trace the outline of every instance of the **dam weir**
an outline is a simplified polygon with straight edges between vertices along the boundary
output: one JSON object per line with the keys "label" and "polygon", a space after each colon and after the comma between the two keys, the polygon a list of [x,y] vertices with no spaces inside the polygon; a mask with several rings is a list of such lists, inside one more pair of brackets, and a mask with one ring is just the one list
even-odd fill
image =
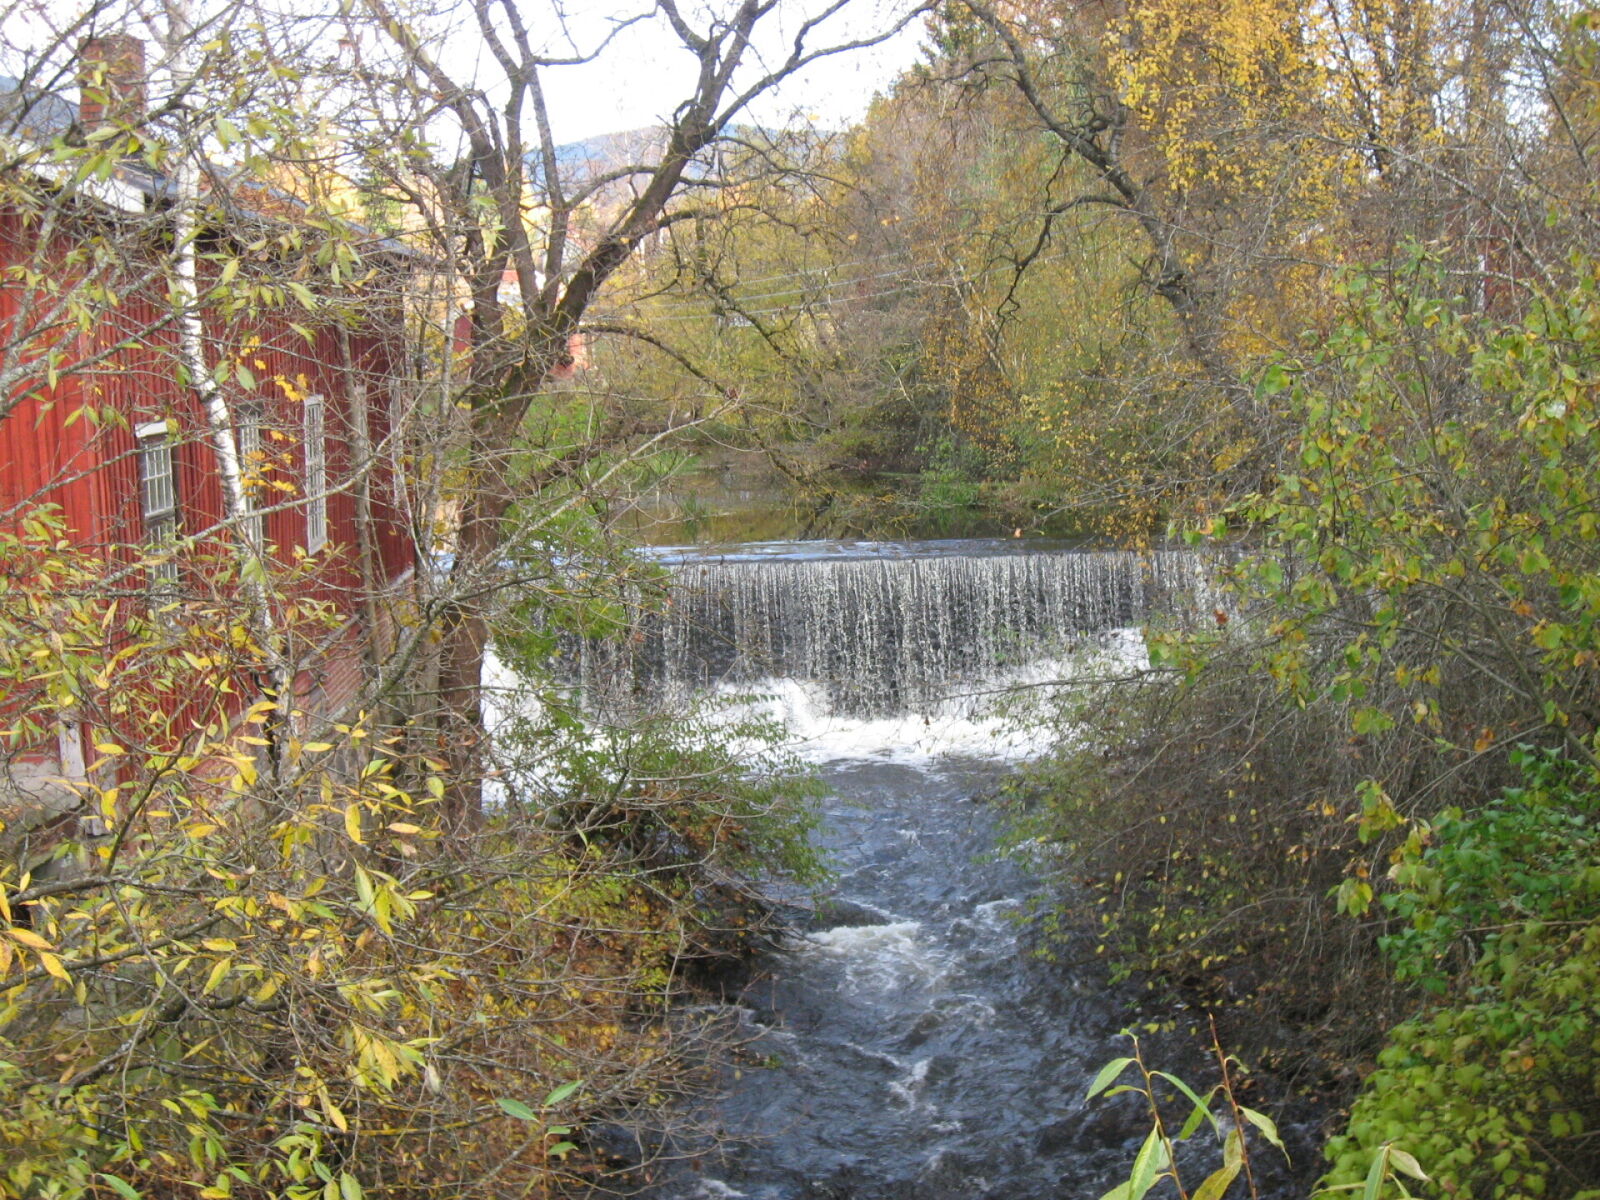
{"label": "dam weir", "polygon": [[1143,554],[999,540],[919,542],[787,542],[707,549],[667,549],[652,552],[673,574],[666,597],[641,607],[634,640],[620,650],[588,651],[583,673],[589,687],[614,686],[619,680],[680,694],[721,686],[785,680],[813,690],[819,706],[835,716],[889,716],[937,709],[962,689],[1073,650],[1087,640],[1136,626],[1150,613],[1191,602],[1202,577],[1202,559],[1192,552],[1172,550]]}

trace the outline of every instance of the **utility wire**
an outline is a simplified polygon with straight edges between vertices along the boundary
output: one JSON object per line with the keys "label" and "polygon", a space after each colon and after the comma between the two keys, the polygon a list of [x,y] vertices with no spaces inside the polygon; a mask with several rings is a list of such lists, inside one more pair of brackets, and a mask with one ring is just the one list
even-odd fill
{"label": "utility wire", "polygon": [[[913,281],[901,287],[888,288],[864,294],[817,298],[789,305],[780,305],[754,310],[738,310],[726,315],[708,311],[692,312],[669,312],[647,315],[644,319],[654,323],[665,323],[714,320],[724,315],[740,316],[752,318],[792,312],[798,309],[807,311],[830,308],[841,304],[887,297],[952,285],[946,280]],[[967,277],[976,280],[1006,269],[1015,270],[1015,264],[1001,262]],[[1033,259],[1030,266],[1059,260],[1071,256],[1067,250]],[[691,305],[687,302],[671,307],[687,309]],[[786,293],[769,293],[769,297]],[[895,274],[886,272],[884,276]]]}

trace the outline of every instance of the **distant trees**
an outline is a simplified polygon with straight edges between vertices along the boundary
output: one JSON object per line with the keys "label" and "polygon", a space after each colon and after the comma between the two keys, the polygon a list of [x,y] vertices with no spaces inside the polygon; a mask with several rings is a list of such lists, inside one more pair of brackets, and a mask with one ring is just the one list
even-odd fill
{"label": "distant trees", "polygon": [[[1572,238],[1585,239],[1593,165],[1579,83],[1587,34],[1578,6],[1417,1],[1394,5],[1244,0],[1220,8],[1161,3],[990,5],[977,0],[943,6],[931,19],[928,59],[877,105],[833,170],[840,180],[808,246],[828,248],[812,279],[827,281],[826,320],[850,328],[848,386],[867,406],[820,402],[845,375],[800,347],[788,358],[793,411],[817,413],[839,448],[819,458],[871,476],[873,437],[851,431],[856,417],[883,405],[870,430],[903,429],[896,461],[883,457],[882,487],[914,508],[918,477],[937,445],[957,446],[993,512],[1023,523],[1066,509],[1087,523],[1148,530],[1181,510],[1247,494],[1270,479],[1293,431],[1253,382],[1270,358],[1335,318],[1328,283],[1346,264],[1387,260],[1410,238],[1428,244],[1476,307],[1514,315],[1531,287],[1561,279]],[[788,310],[802,320],[816,307],[796,293]]]}

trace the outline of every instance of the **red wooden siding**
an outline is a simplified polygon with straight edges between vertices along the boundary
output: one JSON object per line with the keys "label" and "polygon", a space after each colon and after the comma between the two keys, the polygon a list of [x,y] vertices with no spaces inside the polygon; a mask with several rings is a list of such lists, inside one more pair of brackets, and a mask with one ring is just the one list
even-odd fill
{"label": "red wooden siding", "polygon": [[[176,332],[159,277],[117,289],[118,303],[97,314],[88,327],[52,335],[29,327],[35,299],[10,273],[0,273],[0,351],[21,341],[34,359],[55,335],[69,366],[50,387],[41,369],[12,391],[13,407],[0,418],[0,522],[45,504],[58,505],[75,542],[116,562],[131,563],[144,541],[136,428],[145,422],[167,420],[172,430],[181,535],[191,536],[219,526],[225,507],[204,413],[194,391],[179,384]],[[390,430],[395,381],[405,354],[399,311],[375,302],[363,308],[363,324],[344,335],[300,310],[269,310],[226,322],[208,313],[206,327],[210,360],[242,359],[256,383],[248,389],[235,380],[225,386],[236,417],[252,402],[261,412],[267,486],[256,495],[266,512],[263,531],[285,569],[300,563],[305,541],[303,395],[319,393],[325,398],[328,495],[328,542],[288,597],[326,601],[349,626],[320,665],[312,664],[310,687],[341,699],[354,692],[366,628],[357,620],[363,599],[354,494],[344,489],[353,469],[350,398],[354,386],[366,387],[369,442],[381,448]],[[414,566],[414,550],[397,501],[395,476],[382,457],[368,474],[379,573],[384,581],[398,581]],[[223,549],[233,533],[217,528],[180,565],[184,593],[227,596],[233,573]],[[21,262],[72,262],[71,247],[65,240],[41,251],[16,213],[0,211],[0,270]],[[175,725],[204,723],[243,709],[260,681],[239,678],[234,696],[194,695],[174,704]],[[129,595],[143,595],[143,572],[120,585]],[[149,264],[134,264],[134,270],[149,276]],[[311,327],[310,338],[291,326]]]}

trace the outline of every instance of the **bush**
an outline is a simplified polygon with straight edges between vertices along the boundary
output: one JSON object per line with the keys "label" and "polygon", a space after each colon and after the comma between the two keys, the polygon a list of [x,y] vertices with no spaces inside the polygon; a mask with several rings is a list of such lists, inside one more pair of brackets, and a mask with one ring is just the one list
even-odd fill
{"label": "bush", "polygon": [[[1363,854],[1347,797],[1368,766],[1359,748],[1350,746],[1338,712],[1283,707],[1275,684],[1255,674],[1249,654],[1217,646],[1204,671],[1189,680],[1159,671],[1140,681],[1116,684],[1084,698],[1082,719],[1088,727],[1074,745],[1026,771],[1018,789],[1012,838],[1029,847],[1048,846],[1063,872],[1049,924],[1068,932],[1087,927],[1115,977],[1136,976],[1153,995],[1214,1008],[1227,1036],[1258,1060],[1298,1063],[1316,1077],[1344,1073],[1343,1062],[1372,1051],[1376,1034],[1394,1018],[1394,999],[1371,927],[1341,918],[1329,900],[1355,856]],[[1307,1027],[1319,1030],[1313,1047],[1302,1033]]]}
{"label": "bush", "polygon": [[[1428,818],[1453,804],[1469,814],[1514,780],[1505,749],[1533,741],[1595,766],[1600,687],[1600,390],[1600,264],[1577,259],[1560,289],[1531,299],[1519,317],[1472,308],[1426,251],[1415,247],[1387,270],[1352,271],[1341,283],[1334,326],[1261,374],[1257,398],[1290,432],[1276,474],[1193,540],[1247,530],[1215,609],[1147,635],[1154,675],[1096,699],[1083,718],[1090,732],[1036,776],[1022,835],[1063,846],[1099,917],[1101,949],[1123,971],[1143,971],[1216,1005],[1250,1010],[1251,1038],[1290,1041],[1309,1028],[1337,1058],[1361,1059],[1402,1003],[1377,950],[1388,916],[1373,909],[1394,858],[1419,849]],[[1560,827],[1522,832],[1559,841]]]}
{"label": "bush", "polygon": [[1439,1194],[1511,1200],[1515,1197],[1594,1197],[1600,1164],[1594,1133],[1600,1126],[1600,1028],[1594,998],[1600,995],[1600,791],[1591,772],[1555,755],[1522,750],[1514,756],[1524,780],[1474,815],[1449,812],[1433,825],[1431,845],[1405,858],[1395,872],[1402,889],[1384,901],[1406,923],[1384,942],[1400,977],[1419,981],[1436,997],[1425,1012],[1395,1027],[1350,1115],[1347,1130],[1328,1145],[1330,1186],[1359,1182],[1384,1143],[1400,1142],[1422,1162]]}
{"label": "bush", "polygon": [[408,732],[355,720],[312,735],[317,720],[262,700],[240,714],[224,699],[259,653],[238,613],[221,602],[175,599],[159,621],[119,620],[98,586],[103,565],[74,555],[47,520],[0,537],[0,704],[9,751],[25,749],[65,713],[92,724],[99,758],[78,788],[83,822],[56,821],[48,859],[36,838],[0,867],[0,1197],[150,1196],[328,1198],[454,1196],[552,1195],[603,1174],[601,1156],[583,1151],[585,1121],[663,1107],[697,1083],[686,1037],[660,1019],[682,986],[681,955],[718,949],[751,900],[744,875],[778,852],[803,868],[804,809],[790,822],[785,778],[747,779],[695,733],[664,722],[619,740],[563,743],[558,788],[496,809],[478,830],[441,834],[442,765],[408,747]]}

